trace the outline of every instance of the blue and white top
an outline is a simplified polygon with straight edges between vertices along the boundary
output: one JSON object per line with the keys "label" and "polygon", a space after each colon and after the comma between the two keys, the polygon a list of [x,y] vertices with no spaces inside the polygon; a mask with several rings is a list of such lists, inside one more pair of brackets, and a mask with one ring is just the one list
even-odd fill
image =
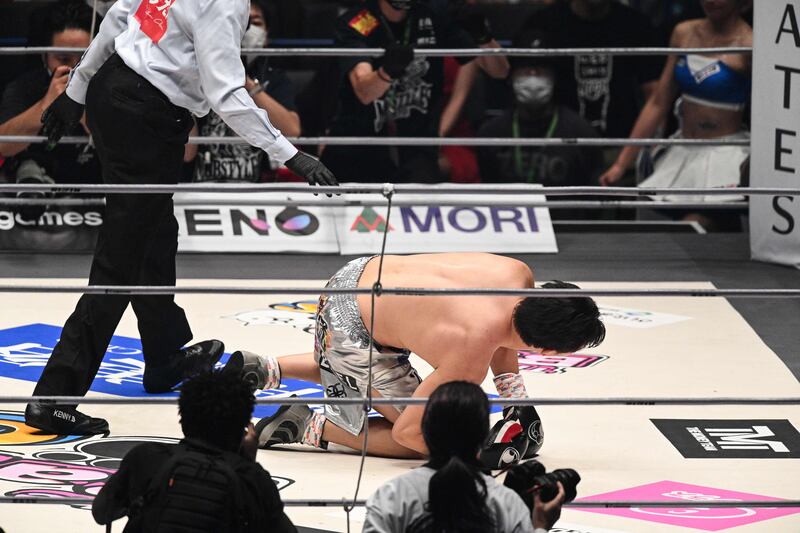
{"label": "blue and white top", "polygon": [[736,111],[741,110],[745,107],[750,97],[751,82],[750,78],[717,59],[694,54],[688,54],[680,57],[676,63],[674,71],[675,79],[682,91],[684,100],[711,107]]}

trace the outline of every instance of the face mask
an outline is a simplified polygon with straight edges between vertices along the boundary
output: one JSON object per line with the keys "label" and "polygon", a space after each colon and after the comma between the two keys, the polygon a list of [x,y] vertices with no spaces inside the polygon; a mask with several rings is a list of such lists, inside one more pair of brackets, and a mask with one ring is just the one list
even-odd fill
{"label": "face mask", "polygon": [[521,105],[533,107],[539,107],[550,103],[553,93],[553,81],[550,77],[534,75],[517,76],[513,81],[513,88],[516,100]]}
{"label": "face mask", "polygon": [[[262,27],[254,25],[250,25],[244,34],[241,45],[242,48],[262,48],[266,46],[267,36],[267,31]],[[248,65],[254,61],[259,56],[253,55],[245,55],[246,60]]]}
{"label": "face mask", "polygon": [[261,48],[265,47],[267,38],[267,31],[262,27],[254,25],[250,25],[247,29],[242,39],[241,46],[243,48]]}
{"label": "face mask", "polygon": [[415,0],[387,0],[387,1],[391,7],[397,10],[406,11],[410,9],[415,2]]}

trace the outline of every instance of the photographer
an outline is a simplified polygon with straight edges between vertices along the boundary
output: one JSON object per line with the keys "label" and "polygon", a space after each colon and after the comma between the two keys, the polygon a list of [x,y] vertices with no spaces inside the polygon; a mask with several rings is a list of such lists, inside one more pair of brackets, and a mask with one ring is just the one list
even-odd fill
{"label": "photographer", "polygon": [[119,470],[107,482],[93,502],[92,513],[98,524],[108,524],[124,515],[129,517],[124,533],[163,531],[156,526],[165,526],[176,521],[189,530],[198,532],[241,531],[269,531],[279,533],[296,533],[296,529],[283,511],[283,506],[275,484],[268,473],[256,461],[257,439],[250,423],[255,399],[248,385],[238,377],[215,371],[199,375],[183,383],[179,401],[180,422],[185,438],[180,444],[144,443],[135,447],[125,456]]}
{"label": "photographer", "polygon": [[522,498],[511,489],[495,482],[493,478],[482,473],[483,469],[478,459],[478,454],[489,434],[489,406],[487,396],[478,385],[462,381],[444,383],[432,393],[423,415],[422,426],[423,437],[430,452],[430,462],[382,485],[367,501],[367,512],[363,532],[368,533],[419,533],[440,532],[479,533],[530,532],[550,529],[558,518],[566,493],[559,482],[557,495],[545,504],[535,495],[535,507],[532,513],[526,506]]}
{"label": "photographer", "polygon": [[[0,135],[32,136],[39,135],[42,128],[41,115],[65,89],[71,68],[75,67],[81,56],[77,53],[49,52],[42,55],[40,64],[17,77],[5,88],[0,103]],[[0,142],[0,154],[8,158],[2,172],[18,183],[42,184],[98,182],[101,174],[99,161],[92,144],[76,144],[60,145],[50,150],[43,144]],[[89,46],[92,10],[79,0],[58,3],[33,13],[30,43],[33,46],[71,47],[82,48]],[[45,210],[45,206],[27,206],[18,210],[24,220],[37,220]],[[88,132],[83,121],[70,127],[67,135],[87,136]],[[28,193],[27,197],[42,198],[41,194]]]}

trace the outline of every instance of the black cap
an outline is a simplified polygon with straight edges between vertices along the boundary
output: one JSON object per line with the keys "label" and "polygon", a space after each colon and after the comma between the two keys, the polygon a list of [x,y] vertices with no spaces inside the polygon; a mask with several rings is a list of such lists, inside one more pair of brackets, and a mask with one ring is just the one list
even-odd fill
{"label": "black cap", "polygon": [[[549,33],[539,29],[531,28],[524,28],[516,34],[512,40],[512,48],[537,49],[542,49],[553,48],[553,40]],[[511,68],[536,67],[543,66],[552,67],[556,59],[556,56],[510,56],[509,60]]]}

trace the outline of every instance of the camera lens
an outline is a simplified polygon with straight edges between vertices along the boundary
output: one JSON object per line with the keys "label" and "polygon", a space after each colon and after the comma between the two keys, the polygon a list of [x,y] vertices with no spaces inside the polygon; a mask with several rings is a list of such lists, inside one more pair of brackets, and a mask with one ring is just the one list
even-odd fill
{"label": "camera lens", "polygon": [[529,508],[533,509],[533,494],[530,490],[534,485],[533,480],[545,476],[546,469],[544,465],[535,460],[531,460],[514,466],[507,472],[504,482],[505,486],[517,492]]}
{"label": "camera lens", "polygon": [[579,474],[573,469],[557,469],[547,474],[544,465],[534,460],[516,465],[509,470],[504,481],[504,485],[517,492],[529,508],[533,508],[533,489],[538,487],[538,493],[542,502],[548,502],[554,499],[558,493],[558,482],[561,482],[565,492],[565,503],[573,501],[577,495],[576,488],[581,479]]}
{"label": "camera lens", "polygon": [[541,486],[539,493],[542,502],[548,502],[555,498],[558,493],[558,489],[557,482],[560,481],[565,491],[565,503],[573,501],[577,495],[576,488],[581,479],[579,474],[573,469],[557,469],[549,473],[535,478],[535,483]]}
{"label": "camera lens", "polygon": [[[47,175],[44,169],[39,164],[32,160],[26,160],[21,162],[17,170],[16,177],[16,183],[21,184],[34,184],[38,185],[47,184],[52,184],[53,180]],[[47,209],[47,205],[26,205],[24,206],[19,206],[16,210],[22,219],[30,221],[34,221],[41,217]],[[42,192],[21,192],[17,194],[17,198],[26,199],[44,199],[48,197],[46,193]]]}

